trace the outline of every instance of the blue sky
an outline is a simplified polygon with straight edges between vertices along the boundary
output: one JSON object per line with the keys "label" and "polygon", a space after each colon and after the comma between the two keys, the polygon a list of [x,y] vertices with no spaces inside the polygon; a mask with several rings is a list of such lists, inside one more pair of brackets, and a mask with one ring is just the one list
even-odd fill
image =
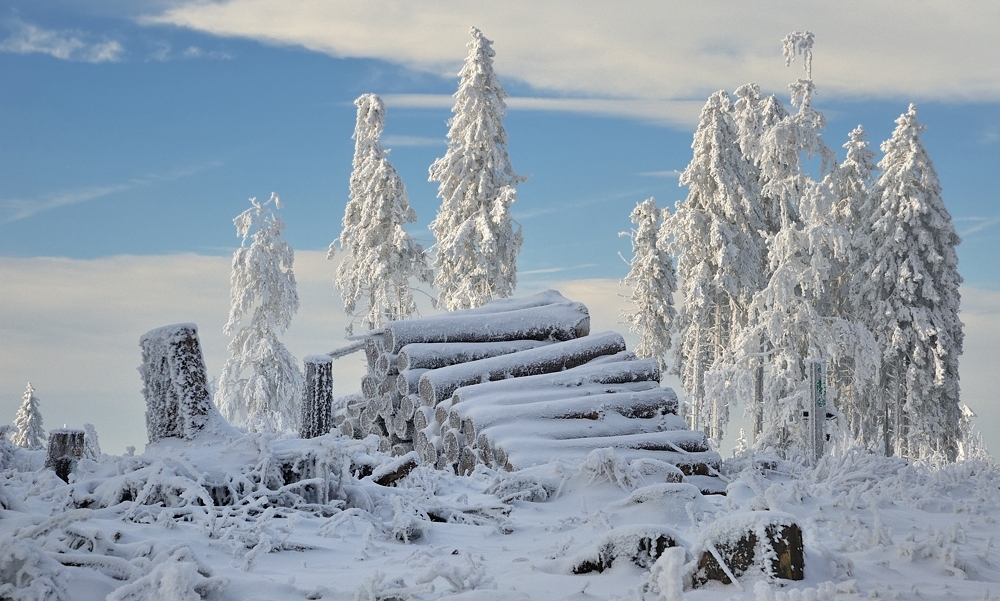
{"label": "blue sky", "polygon": [[[288,241],[299,251],[321,251],[339,234],[353,149],[354,98],[370,91],[384,96],[388,109],[385,142],[421,221],[411,231],[429,247],[432,242],[427,226],[437,209],[436,187],[427,181],[427,167],[443,153],[450,102],[471,24],[495,41],[497,71],[512,98],[506,123],[514,169],[532,178],[520,186],[514,213],[526,237],[518,265],[524,289],[572,280],[618,280],[627,272],[628,241],[619,237],[635,204],[653,195],[662,207],[685,197],[675,175],[686,166],[699,106],[711,91],[753,81],[787,101],[786,84],[801,76],[801,63],[784,66],[779,39],[794,28],[816,31],[814,76],[819,92],[816,104],[828,117],[826,142],[838,152],[849,131],[861,122],[876,149],[912,100],[927,130],[924,139],[943,183],[945,201],[963,238],[958,255],[966,285],[985,292],[1000,291],[1000,266],[995,259],[1000,223],[994,180],[1000,167],[1000,44],[991,30],[1000,19],[996,2],[921,3],[844,1],[833,8],[774,1],[757,3],[635,2],[614,11],[603,3],[580,2],[572,12],[555,2],[515,2],[493,7],[464,2],[380,2],[226,0],[222,2],[13,0],[0,9],[0,233],[0,257],[23,262],[46,256],[94,262],[121,255],[160,257],[184,253],[225,258],[238,244],[231,218],[248,207],[247,197],[282,194]],[[3,379],[3,407],[15,406],[28,374],[8,368]],[[13,311],[5,317],[10,328],[29,333],[41,329]],[[63,352],[55,341],[26,337],[42,353]],[[31,294],[61,294],[38,285]],[[93,286],[119,285],[95,280]]]}

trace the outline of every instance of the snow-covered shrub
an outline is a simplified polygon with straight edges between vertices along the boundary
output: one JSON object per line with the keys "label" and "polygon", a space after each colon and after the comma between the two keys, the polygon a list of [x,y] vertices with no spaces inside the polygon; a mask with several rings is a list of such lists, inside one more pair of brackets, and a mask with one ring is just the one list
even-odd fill
{"label": "snow-covered shrub", "polygon": [[614,484],[626,490],[632,490],[647,483],[639,465],[634,466],[629,460],[617,457],[614,447],[609,447],[591,450],[586,459],[579,467],[579,473],[589,477],[589,483],[599,480],[603,480]]}
{"label": "snow-covered shrub", "polygon": [[70,599],[67,576],[64,567],[47,555],[33,540],[14,536],[0,538],[0,599],[15,601],[49,601]]}
{"label": "snow-covered shrub", "polygon": [[197,560],[189,547],[184,546],[160,554],[154,559],[151,571],[146,575],[117,589],[107,597],[107,601],[196,601],[221,598],[229,584],[226,578],[212,576],[211,570]]}
{"label": "snow-covered shrub", "polygon": [[438,578],[444,579],[450,587],[453,593],[459,593],[465,591],[488,589],[496,589],[497,585],[494,578],[486,573],[485,565],[474,559],[470,553],[463,553],[464,565],[452,565],[443,560],[438,560],[430,564],[414,581],[418,584],[426,584],[431,583]]}
{"label": "snow-covered shrub", "polygon": [[499,472],[483,492],[489,494],[495,494],[503,503],[510,503],[514,501],[543,502],[551,498],[559,488],[559,482],[552,479],[544,479],[527,474],[523,474],[519,472]]}
{"label": "snow-covered shrub", "polygon": [[100,461],[102,453],[95,425],[88,423],[84,423],[84,430],[85,434],[84,439],[84,444],[83,457],[95,461]]}

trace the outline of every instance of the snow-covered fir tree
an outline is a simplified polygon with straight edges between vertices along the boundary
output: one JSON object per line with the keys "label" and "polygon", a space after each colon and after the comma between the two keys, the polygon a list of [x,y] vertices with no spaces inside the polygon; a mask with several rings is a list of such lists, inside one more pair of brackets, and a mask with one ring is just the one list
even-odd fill
{"label": "snow-covered fir tree", "polygon": [[711,438],[720,438],[728,419],[728,405],[717,399],[706,401],[704,375],[723,353],[731,339],[746,322],[747,309],[754,293],[764,284],[762,267],[766,250],[760,234],[765,228],[764,216],[758,203],[759,192],[753,166],[741,153],[731,99],[725,91],[719,91],[712,95],[702,110],[698,127],[694,135],[692,161],[680,177],[680,184],[690,187],[686,201],[677,203],[675,213],[666,222],[661,234],[669,241],[668,250],[678,258],[677,274],[681,277],[684,302],[675,322],[679,338],[674,355],[674,370],[680,377],[691,404],[688,419],[693,428],[705,428]]}
{"label": "snow-covered fir tree", "polygon": [[[346,313],[355,316],[358,304],[365,297],[367,306],[362,312],[362,320],[368,329],[380,327],[384,321],[405,319],[417,312],[409,279],[430,283],[433,275],[427,264],[423,248],[404,230],[404,224],[417,221],[416,214],[408,202],[405,186],[387,157],[388,151],[383,148],[380,141],[385,121],[385,108],[381,99],[375,94],[364,94],[356,100],[357,116],[353,170],[350,179],[350,196],[345,211],[339,243],[341,250],[347,253],[338,267],[335,282],[340,289]],[[328,258],[334,257],[335,245],[331,244]],[[348,334],[354,329],[352,321]]]}
{"label": "snow-covered fir tree", "polygon": [[[254,198],[250,200],[252,207],[233,220],[243,243],[233,256],[231,280],[231,311],[223,332],[233,337],[228,347],[231,356],[224,366],[215,400],[221,413],[233,423],[253,431],[281,431],[298,428],[303,377],[295,359],[277,337],[289,327],[299,303],[293,271],[294,252],[281,235],[285,226],[275,210],[282,208],[278,194],[273,194],[269,200],[262,203]],[[249,324],[239,327],[245,316],[249,316]],[[250,247],[246,246],[247,237],[253,238]]]}
{"label": "snow-covered fir tree", "polygon": [[[856,323],[860,323],[857,312],[858,300],[852,296],[852,278],[863,269],[863,263],[868,254],[870,221],[864,219],[861,212],[866,203],[874,182],[875,154],[869,147],[864,129],[860,125],[850,133],[849,141],[843,145],[846,150],[846,160],[831,173],[835,201],[831,211],[831,218],[851,235],[845,252],[831,257],[831,272],[829,276],[829,311],[831,315]],[[874,387],[855,387],[854,364],[850,357],[845,357],[828,367],[829,388],[836,392],[836,403],[839,410],[848,420],[853,438],[857,443],[872,449],[876,449],[879,417],[873,406]]]}
{"label": "snow-covered fir tree", "polygon": [[[835,220],[833,205],[838,200],[834,187],[835,176],[829,175],[822,181],[811,184],[800,204],[800,220],[783,228],[770,239],[770,276],[767,286],[757,293],[751,305],[749,322],[706,376],[706,395],[722,397],[727,403],[750,397],[753,374],[762,355],[766,366],[760,384],[762,400],[761,431],[756,442],[760,446],[786,450],[790,447],[805,449],[809,441],[801,412],[808,409],[809,389],[807,362],[812,359],[825,359],[828,365],[850,364],[850,383],[854,389],[867,389],[875,385],[877,348],[871,334],[864,328],[834,314],[830,302],[831,274],[844,260],[848,252],[850,233]],[[851,415],[854,422],[863,416]]]}
{"label": "snow-covered fir tree", "polygon": [[882,366],[881,404],[878,410],[883,420],[883,441],[885,452],[916,458],[943,457],[953,461],[957,454],[960,418],[958,357],[963,351],[963,325],[959,318],[961,276],[957,272],[958,257],[954,248],[961,242],[941,197],[941,186],[920,135],[926,128],[918,122],[916,108],[912,105],[896,122],[897,126],[890,140],[882,144],[881,172],[870,195],[870,205],[862,211],[871,219],[870,237],[864,250],[870,254],[855,280],[859,309],[880,346]]}
{"label": "snow-covered fir tree", "polygon": [[636,354],[641,357],[656,358],[662,370],[666,372],[666,353],[670,348],[673,323],[676,316],[673,297],[676,287],[676,275],[672,258],[659,242],[661,226],[670,211],[656,207],[654,199],[650,198],[636,206],[631,215],[631,220],[637,226],[630,232],[622,232],[621,235],[631,237],[633,256],[629,273],[622,282],[632,290],[625,298],[633,307],[623,313],[631,331],[639,335],[639,343],[635,350]]}
{"label": "snow-covered fir tree", "polygon": [[32,450],[38,450],[44,448],[45,434],[43,427],[43,419],[40,411],[39,400],[34,394],[34,389],[29,381],[23,396],[23,402],[16,414],[14,423],[16,430],[12,437],[12,441],[15,445]]}
{"label": "snow-covered fir tree", "polygon": [[434,283],[439,292],[438,303],[448,310],[477,307],[492,299],[511,296],[516,286],[516,259],[522,244],[521,228],[511,219],[510,208],[516,199],[515,185],[527,179],[514,173],[506,150],[507,136],[501,120],[506,112],[506,94],[494,72],[492,43],[477,28],[472,28],[469,56],[459,74],[460,80],[448,134],[448,149],[445,155],[434,162],[429,171],[429,180],[438,182],[442,205],[430,227],[435,236]]}

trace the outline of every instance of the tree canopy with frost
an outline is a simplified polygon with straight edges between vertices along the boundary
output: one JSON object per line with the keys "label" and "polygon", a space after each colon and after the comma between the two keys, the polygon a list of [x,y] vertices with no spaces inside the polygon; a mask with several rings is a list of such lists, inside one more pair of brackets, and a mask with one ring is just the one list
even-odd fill
{"label": "tree canopy with frost", "polygon": [[639,343],[635,350],[637,356],[657,359],[662,371],[666,370],[665,354],[670,348],[673,323],[676,316],[673,297],[676,287],[676,275],[671,256],[659,242],[659,234],[664,218],[669,216],[669,210],[656,207],[654,199],[650,198],[636,206],[631,215],[631,220],[637,226],[630,232],[622,232],[621,236],[631,237],[633,254],[630,271],[622,283],[632,289],[625,299],[634,307],[623,313],[631,331],[639,335]]}
{"label": "tree canopy with frost", "polygon": [[908,111],[899,117],[892,138],[882,144],[881,174],[875,182],[865,214],[872,216],[870,236],[864,251],[869,254],[863,268],[856,273],[855,284],[863,319],[874,334],[881,351],[882,373],[882,400],[879,412],[883,415],[885,452],[916,458],[945,457],[953,461],[957,453],[960,420],[958,356],[963,352],[963,325],[959,318],[961,276],[957,273],[958,260],[955,247],[961,242],[941,197],[941,187],[935,170],[920,136],[925,127],[918,122],[916,107],[911,104]]}
{"label": "tree canopy with frost", "polygon": [[[359,300],[367,297],[367,307],[363,312],[362,320],[369,329],[380,327],[384,321],[400,320],[412,316],[416,310],[409,278],[431,283],[433,275],[428,267],[423,249],[404,229],[404,224],[417,221],[417,215],[409,204],[405,187],[380,142],[385,122],[385,108],[381,99],[375,94],[364,94],[355,101],[357,108],[357,121],[354,134],[355,150],[350,185],[350,194],[343,219],[343,229],[339,239],[340,249],[347,253],[338,267],[335,282],[340,289],[346,313],[355,316]],[[328,258],[333,258],[336,244],[331,244]],[[352,321],[347,334],[354,330]]]}
{"label": "tree canopy with frost", "polygon": [[741,153],[731,99],[725,91],[712,94],[702,110],[698,127],[694,135],[692,161],[680,176],[680,184],[690,187],[686,201],[677,203],[675,213],[665,224],[662,234],[670,240],[668,250],[678,258],[677,274],[682,278],[684,303],[676,320],[679,342],[675,348],[674,368],[691,400],[690,423],[693,428],[706,427],[711,437],[716,438],[722,433],[719,425],[728,421],[728,406],[706,403],[704,375],[725,350],[731,339],[746,322],[747,309],[754,293],[763,286],[763,265],[766,249],[760,233],[765,229],[764,215],[758,202],[759,192],[753,166]]}
{"label": "tree canopy with frost", "polygon": [[[833,186],[834,176],[828,175],[823,181],[811,183],[800,205],[800,220],[781,229],[770,241],[769,282],[755,296],[750,307],[750,319],[706,376],[706,395],[730,403],[751,397],[752,376],[760,356],[768,368],[763,371],[761,421],[757,444],[784,449],[789,447],[806,448],[808,437],[800,412],[808,408],[809,392],[808,360],[825,359],[828,365],[850,364],[849,383],[857,390],[875,386],[877,348],[873,338],[865,328],[837,315],[830,303],[832,274],[848,254],[850,233],[836,221],[832,208],[837,199]],[[851,414],[850,421],[855,424],[867,416]]]}
{"label": "tree canopy with frost", "polygon": [[[292,269],[295,253],[280,235],[285,226],[275,210],[282,207],[278,194],[273,194],[268,201],[261,203],[254,198],[250,200],[252,207],[234,219],[238,234],[244,242],[233,255],[231,281],[231,310],[223,333],[233,337],[228,347],[231,356],[225,364],[216,395],[216,404],[222,414],[233,423],[255,431],[278,432],[298,428],[303,377],[295,359],[278,339],[278,335],[286,331],[299,307],[295,278]],[[242,320],[248,316],[249,324],[239,327]],[[250,247],[246,246],[247,237],[253,238]]]}
{"label": "tree canopy with frost", "polygon": [[43,419],[40,411],[39,400],[34,394],[34,389],[29,381],[22,398],[23,402],[16,414],[14,424],[17,429],[12,438],[14,444],[27,449],[38,450],[43,448],[46,436],[43,427]]}
{"label": "tree canopy with frost", "polygon": [[438,196],[443,202],[431,226],[436,242],[434,286],[439,290],[438,303],[448,310],[478,307],[492,299],[511,296],[516,286],[516,259],[522,244],[521,231],[511,217],[510,208],[516,199],[516,185],[527,179],[514,173],[506,150],[507,136],[501,120],[506,112],[506,94],[494,72],[492,43],[477,28],[471,28],[470,54],[459,74],[460,81],[449,125],[447,153],[430,166],[429,180],[439,182]]}

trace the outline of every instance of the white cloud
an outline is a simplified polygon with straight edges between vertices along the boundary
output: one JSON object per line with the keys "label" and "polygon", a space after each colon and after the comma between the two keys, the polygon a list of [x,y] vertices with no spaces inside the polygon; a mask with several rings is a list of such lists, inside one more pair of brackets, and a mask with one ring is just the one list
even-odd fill
{"label": "white cloud", "polygon": [[[377,58],[424,71],[452,76],[466,53],[469,25],[480,27],[496,43],[498,72],[544,90],[566,95],[650,101],[700,99],[718,88],[730,89],[752,80],[769,90],[783,92],[787,83],[802,75],[800,64],[785,70],[780,53],[780,39],[791,30],[809,29],[816,33],[814,72],[821,97],[902,97],[906,99],[1000,100],[1000,42],[993,29],[1000,20],[1000,4],[992,0],[958,0],[953,2],[844,0],[834,3],[807,3],[786,1],[665,3],[654,0],[641,0],[624,5],[593,0],[568,4],[551,0],[513,0],[503,3],[474,3],[457,0],[426,2],[387,0],[360,3],[350,0],[225,0],[216,2],[188,0],[139,20],[148,24],[171,24],[223,36],[247,37],[269,43],[296,45],[335,56]],[[573,102],[552,105],[566,111]]]}
{"label": "white cloud", "polygon": [[[12,421],[28,380],[37,388],[47,429],[65,424],[79,427],[85,422],[95,423],[106,451],[121,453],[127,444],[142,448],[146,440],[141,380],[135,369],[140,363],[138,339],[144,332],[163,325],[180,322],[197,322],[210,377],[219,373],[226,358],[228,339],[221,334],[228,310],[230,258],[183,254],[162,256],[123,256],[89,260],[54,258],[0,258],[0,371],[0,422]],[[995,349],[1000,347],[1000,292],[963,288],[963,319],[966,324],[965,353],[961,360],[962,398],[979,416],[977,423],[995,454],[1000,447],[1000,390],[994,384]],[[283,340],[295,357],[328,351],[345,344],[343,333],[348,321],[332,283],[337,262],[325,260],[325,251],[296,252],[295,271],[302,306]],[[619,316],[626,305],[619,282],[607,279],[569,280],[535,278],[521,283],[520,296],[552,287],[590,307],[593,332],[612,330],[622,332],[630,349],[637,343]],[[364,359],[357,355],[335,361],[335,388],[338,395],[356,391],[364,370]],[[679,389],[676,379],[670,375],[666,384]]]}
{"label": "white cloud", "polygon": [[0,43],[0,51],[19,54],[40,53],[64,60],[91,63],[118,62],[124,52],[123,46],[115,40],[104,40],[97,42],[88,42],[81,38],[89,37],[82,32],[67,30],[47,30],[28,23],[18,23],[18,29],[11,35]]}
{"label": "white cloud", "polygon": [[216,162],[180,169],[162,174],[152,174],[132,179],[126,182],[112,185],[83,187],[49,193],[33,199],[0,199],[0,222],[9,222],[21,220],[42,212],[73,204],[94,200],[117,193],[162,182],[171,181],[194,175],[204,170],[221,164]]}

